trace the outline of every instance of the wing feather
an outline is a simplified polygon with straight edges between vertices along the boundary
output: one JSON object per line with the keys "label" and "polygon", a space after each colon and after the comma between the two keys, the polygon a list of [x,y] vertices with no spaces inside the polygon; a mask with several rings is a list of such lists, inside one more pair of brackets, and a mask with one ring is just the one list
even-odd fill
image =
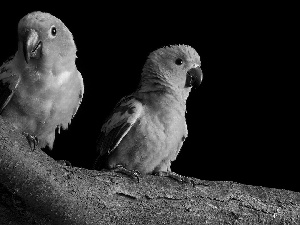
{"label": "wing feather", "polygon": [[14,94],[15,90],[17,87],[20,81],[21,77],[14,74],[12,69],[13,67],[13,58],[11,58],[3,64],[0,68],[0,114],[1,114],[3,110],[9,102],[12,97]]}
{"label": "wing feather", "polygon": [[118,103],[110,117],[106,121],[106,123],[102,126],[101,133],[98,140],[97,149],[100,157],[111,154],[111,153],[119,144],[124,137],[129,131],[134,124],[136,123],[137,119],[141,116],[143,109],[142,103],[133,96],[132,95],[124,98]]}

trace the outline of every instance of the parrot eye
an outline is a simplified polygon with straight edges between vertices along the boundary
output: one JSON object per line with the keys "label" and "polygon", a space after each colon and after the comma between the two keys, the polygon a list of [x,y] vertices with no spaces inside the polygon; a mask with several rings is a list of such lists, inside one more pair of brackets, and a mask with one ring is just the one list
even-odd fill
{"label": "parrot eye", "polygon": [[182,59],[178,58],[175,60],[175,64],[177,65],[181,65],[183,63]]}
{"label": "parrot eye", "polygon": [[56,36],[57,32],[56,27],[54,26],[52,26],[49,31],[50,31],[49,35],[52,39],[53,38]]}

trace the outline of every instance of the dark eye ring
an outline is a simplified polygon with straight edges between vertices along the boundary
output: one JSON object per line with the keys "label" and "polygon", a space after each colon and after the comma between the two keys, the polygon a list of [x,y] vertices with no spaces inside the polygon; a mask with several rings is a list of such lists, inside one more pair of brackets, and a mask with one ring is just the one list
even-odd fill
{"label": "dark eye ring", "polygon": [[179,58],[178,57],[175,61],[176,66],[177,65],[181,65],[183,62],[183,60]]}
{"label": "dark eye ring", "polygon": [[54,26],[52,26],[50,30],[51,32],[52,37],[55,37],[57,33],[56,27]]}

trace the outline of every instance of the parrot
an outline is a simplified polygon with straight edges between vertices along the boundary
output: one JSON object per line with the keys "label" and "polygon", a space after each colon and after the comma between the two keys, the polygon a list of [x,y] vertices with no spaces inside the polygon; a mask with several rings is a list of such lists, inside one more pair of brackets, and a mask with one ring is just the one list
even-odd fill
{"label": "parrot", "polygon": [[169,176],[181,180],[182,176],[171,171],[171,162],[175,160],[188,134],[187,126],[185,117],[186,109],[186,101],[193,86],[198,87],[202,81],[203,75],[200,66],[200,57],[194,48],[187,45],[171,45],[160,48],[149,55],[143,68],[139,84],[137,90],[131,94],[121,99],[117,104],[111,114],[105,121],[101,129],[97,142],[96,159],[93,166],[94,170],[121,168],[132,173],[134,176],[142,174],[151,174],[163,176]]}
{"label": "parrot", "polygon": [[0,115],[6,120],[10,121],[14,127],[16,129],[25,135],[30,145],[34,149],[38,146],[41,148],[48,146],[51,151],[53,147],[56,129],[66,129],[75,115],[82,101],[84,90],[83,79],[80,72],[77,70],[75,62],[77,49],[71,33],[61,20],[48,13],[37,11],[28,14],[21,19],[18,24],[18,49],[14,56],[8,59],[0,68]]}

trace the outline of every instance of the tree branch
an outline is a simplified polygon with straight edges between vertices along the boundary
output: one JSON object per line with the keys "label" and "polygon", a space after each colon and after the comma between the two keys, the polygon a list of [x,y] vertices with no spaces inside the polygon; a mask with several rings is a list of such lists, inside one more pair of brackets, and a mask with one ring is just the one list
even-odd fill
{"label": "tree branch", "polygon": [[149,175],[141,177],[139,182],[123,174],[110,171],[94,171],[81,168],[62,166],[39,149],[32,151],[28,146],[26,138],[21,135],[8,123],[0,118],[0,224],[7,224],[281,224],[285,223],[292,224],[300,224],[300,194],[295,192],[240,184],[232,182],[222,182],[204,181],[193,178],[195,185],[187,184],[182,184],[170,178]]}

